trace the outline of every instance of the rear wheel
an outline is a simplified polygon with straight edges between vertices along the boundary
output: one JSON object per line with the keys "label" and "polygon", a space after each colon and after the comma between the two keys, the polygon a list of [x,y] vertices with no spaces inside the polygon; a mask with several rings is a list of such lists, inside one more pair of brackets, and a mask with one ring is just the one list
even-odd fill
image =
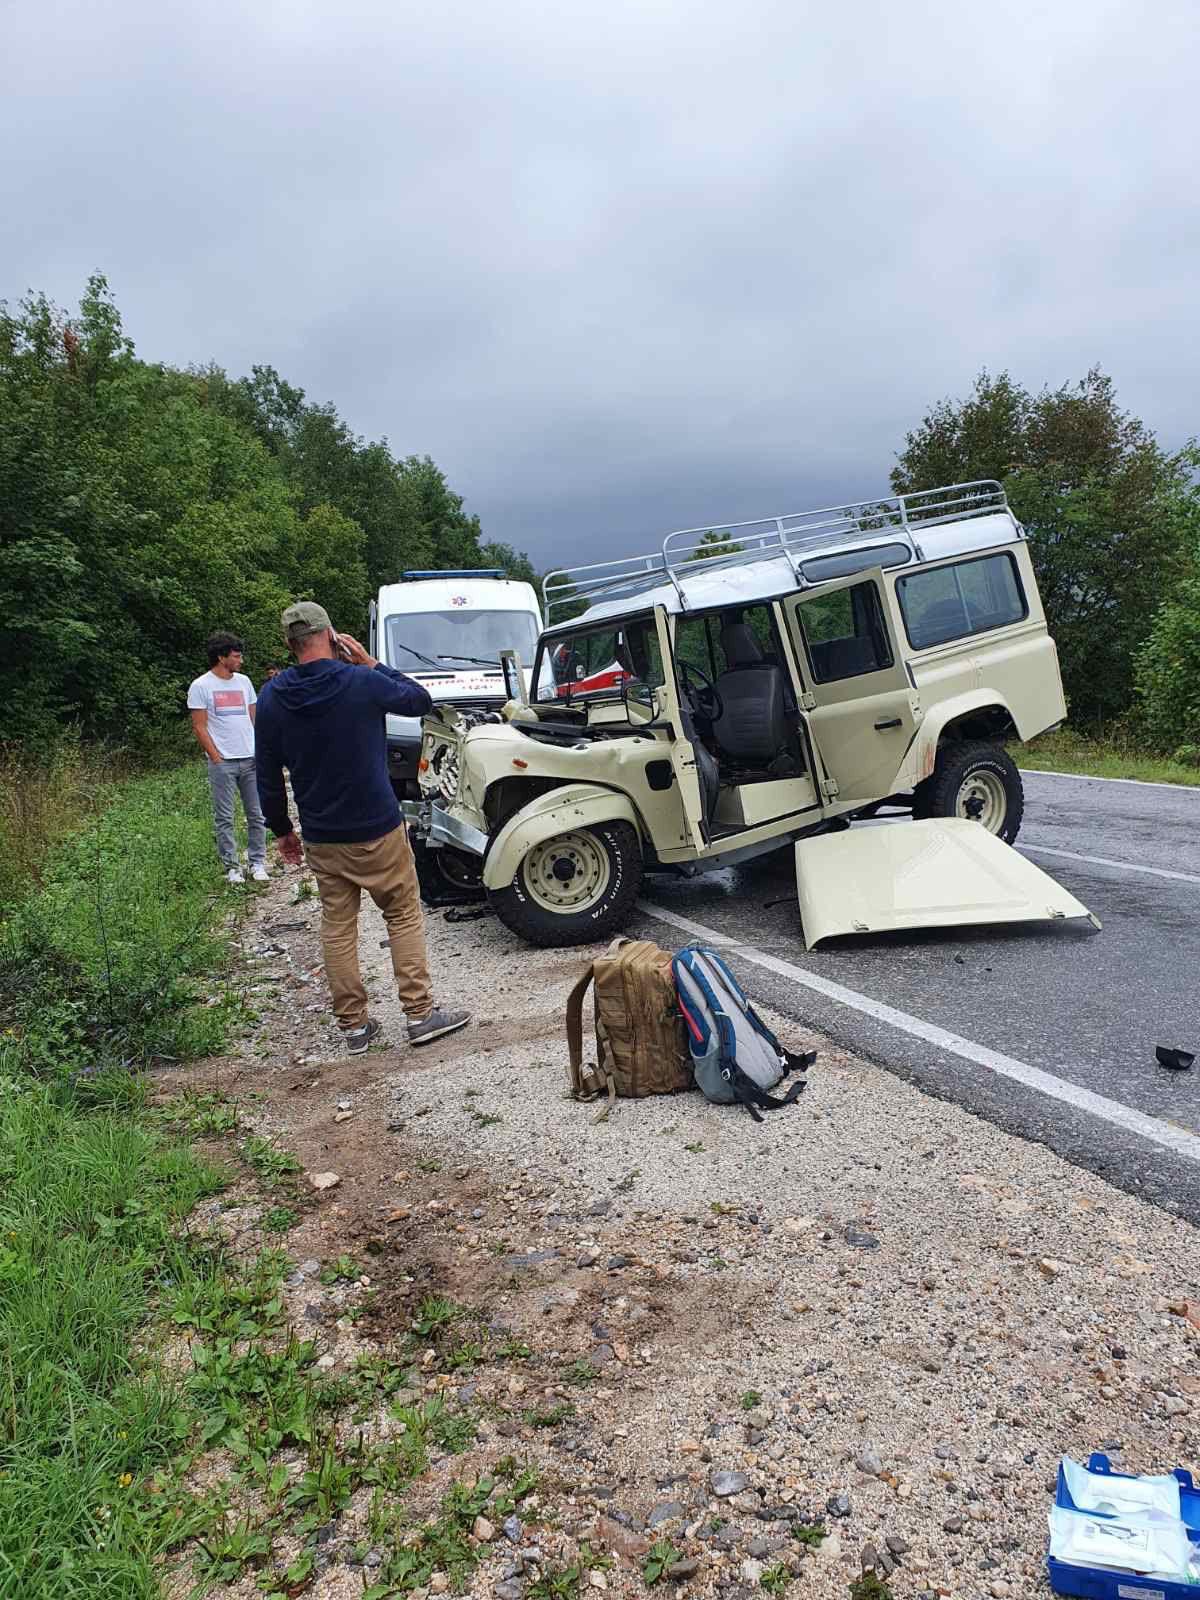
{"label": "rear wheel", "polygon": [[431,907],[439,907],[478,903],[487,897],[482,883],[480,858],[450,847],[430,848],[414,839],[412,844],[422,902]]}
{"label": "rear wheel", "polygon": [[1023,818],[1023,786],[1019,770],[1003,747],[981,742],[942,746],[933,774],[914,790],[914,818],[959,817],[976,821],[1011,845],[1016,840]]}
{"label": "rear wheel", "polygon": [[612,821],[563,833],[534,846],[523,859],[510,885],[490,893],[490,899],[502,923],[529,942],[541,946],[566,946],[600,940],[621,928],[633,906],[641,884],[643,867],[637,830],[628,822]]}

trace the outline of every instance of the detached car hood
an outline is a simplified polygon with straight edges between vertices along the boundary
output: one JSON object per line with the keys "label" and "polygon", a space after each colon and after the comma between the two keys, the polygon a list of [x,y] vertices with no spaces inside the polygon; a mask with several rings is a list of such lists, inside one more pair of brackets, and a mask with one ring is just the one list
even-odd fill
{"label": "detached car hood", "polygon": [[795,846],[797,890],[807,948],[835,935],[954,926],[1086,918],[1098,929],[1101,924],[1077,899],[1021,854],[973,820],[944,818],[851,829],[800,841]]}

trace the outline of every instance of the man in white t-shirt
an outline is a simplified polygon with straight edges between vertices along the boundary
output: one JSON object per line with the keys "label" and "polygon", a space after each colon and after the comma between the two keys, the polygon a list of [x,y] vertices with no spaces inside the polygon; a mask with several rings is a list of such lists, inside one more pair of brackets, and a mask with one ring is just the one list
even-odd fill
{"label": "man in white t-shirt", "polygon": [[256,693],[250,678],[242,673],[243,643],[230,633],[214,633],[205,645],[211,669],[191,683],[187,699],[194,735],[207,756],[217,850],[229,883],[244,883],[234,824],[234,791],[239,791],[247,825],[250,875],[255,882],[267,882],[265,824],[257,796],[254,735]]}

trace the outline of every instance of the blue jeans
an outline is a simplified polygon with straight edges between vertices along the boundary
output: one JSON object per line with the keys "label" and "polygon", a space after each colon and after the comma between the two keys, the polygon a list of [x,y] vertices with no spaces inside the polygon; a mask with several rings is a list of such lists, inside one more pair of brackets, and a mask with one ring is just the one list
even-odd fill
{"label": "blue jeans", "polygon": [[247,824],[249,861],[252,866],[266,861],[266,829],[257,794],[255,760],[250,758],[208,762],[208,775],[212,799],[216,847],[223,866],[227,869],[239,865],[239,855],[234,822],[234,792],[239,790]]}

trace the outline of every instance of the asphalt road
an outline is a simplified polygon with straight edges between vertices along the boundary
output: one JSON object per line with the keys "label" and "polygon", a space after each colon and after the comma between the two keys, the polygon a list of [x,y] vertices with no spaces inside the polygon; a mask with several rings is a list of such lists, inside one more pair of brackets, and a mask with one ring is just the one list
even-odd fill
{"label": "asphalt road", "polygon": [[1018,847],[1077,896],[1104,923],[1101,933],[1076,922],[842,939],[809,954],[803,948],[790,850],[757,864],[689,881],[649,879],[643,897],[644,933],[672,946],[713,933],[732,943],[724,952],[750,993],[938,1095],[1033,1141],[1194,1222],[1200,1222],[1200,1061],[1188,1072],[1169,1072],[1155,1062],[1156,1044],[1200,1051],[1200,790],[1026,772],[1026,814]]}

